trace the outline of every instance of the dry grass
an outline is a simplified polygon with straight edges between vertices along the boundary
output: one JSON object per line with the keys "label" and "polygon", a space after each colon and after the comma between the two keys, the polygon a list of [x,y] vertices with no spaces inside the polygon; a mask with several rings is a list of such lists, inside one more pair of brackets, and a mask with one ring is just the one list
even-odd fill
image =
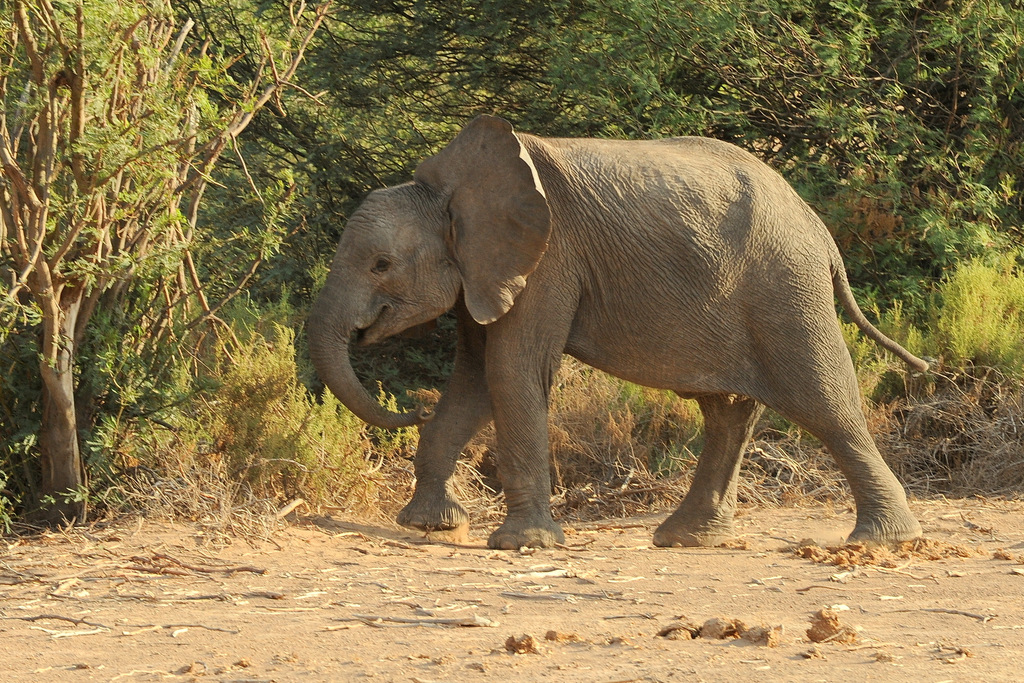
{"label": "dry grass", "polygon": [[150,518],[183,520],[194,524],[207,538],[227,537],[266,538],[283,525],[276,515],[279,503],[271,497],[260,497],[244,482],[227,479],[211,467],[194,467],[182,471],[176,476],[159,476],[148,470],[128,471],[120,483],[109,487],[103,494],[106,509],[115,517],[134,513]]}
{"label": "dry grass", "polygon": [[[666,392],[629,385],[567,357],[560,371],[552,393],[549,426],[554,511],[561,518],[586,519],[627,515],[677,504],[686,490],[679,480],[689,472],[701,444],[701,417],[695,403]],[[499,519],[502,509],[494,459],[496,444],[493,427],[487,428],[468,446],[465,466],[459,469],[456,488],[466,492],[473,510]]]}
{"label": "dry grass", "polygon": [[938,376],[933,391],[927,396],[902,400],[873,412],[873,429],[877,442],[893,468],[913,493],[922,496],[940,494],[958,497],[977,495],[1020,497],[1024,490],[1024,385],[1019,381],[1009,380],[990,369],[975,369],[970,373]]}

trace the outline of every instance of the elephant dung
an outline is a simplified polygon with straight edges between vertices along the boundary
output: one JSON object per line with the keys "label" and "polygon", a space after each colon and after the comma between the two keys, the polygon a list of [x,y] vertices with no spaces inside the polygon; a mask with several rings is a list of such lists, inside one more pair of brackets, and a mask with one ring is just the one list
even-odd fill
{"label": "elephant dung", "polygon": [[553,630],[549,630],[545,635],[545,640],[560,643],[579,643],[583,641],[576,633],[564,633]]}
{"label": "elephant dung", "polygon": [[782,643],[783,631],[783,627],[780,625],[771,627],[767,626],[759,625],[750,628],[741,633],[741,638],[756,645],[772,648],[778,647]]}
{"label": "elephant dung", "polygon": [[783,626],[768,626],[760,625],[749,627],[742,621],[738,619],[713,618],[708,620],[699,628],[699,636],[706,639],[717,639],[740,638],[754,644],[769,647],[777,647],[782,643]]}
{"label": "elephant dung", "polygon": [[836,611],[827,607],[821,609],[812,616],[812,625],[807,631],[807,637],[814,643],[831,642],[846,644],[856,643],[859,637],[855,628],[842,624]]}
{"label": "elephant dung", "polygon": [[716,639],[737,638],[748,629],[745,623],[737,619],[731,619],[713,618],[708,620],[701,626],[700,633],[701,637],[707,639]]}
{"label": "elephant dung", "polygon": [[510,652],[516,654],[542,654],[537,639],[527,633],[517,638],[513,635],[508,638],[505,643],[505,648]]}
{"label": "elephant dung", "polygon": [[687,620],[681,618],[672,622],[658,631],[658,636],[671,640],[691,640],[701,635],[701,627],[698,626]]}

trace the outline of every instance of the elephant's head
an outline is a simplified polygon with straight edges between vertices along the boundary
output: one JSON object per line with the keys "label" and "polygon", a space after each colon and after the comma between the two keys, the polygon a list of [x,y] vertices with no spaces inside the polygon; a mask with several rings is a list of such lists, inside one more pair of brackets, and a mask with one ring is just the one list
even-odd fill
{"label": "elephant's head", "polygon": [[487,324],[506,314],[546,250],[550,228],[550,214],[537,171],[527,151],[506,120],[482,115],[470,123],[439,154],[422,162],[410,183],[372,192],[349,219],[323,289],[311,311],[308,324],[310,355],[321,379],[352,412],[369,423],[389,429],[421,423],[428,417],[422,411],[402,414],[385,411],[361,385],[351,368],[347,347],[354,334],[359,344],[369,344],[435,318],[454,306],[461,291],[470,314],[478,323]]}

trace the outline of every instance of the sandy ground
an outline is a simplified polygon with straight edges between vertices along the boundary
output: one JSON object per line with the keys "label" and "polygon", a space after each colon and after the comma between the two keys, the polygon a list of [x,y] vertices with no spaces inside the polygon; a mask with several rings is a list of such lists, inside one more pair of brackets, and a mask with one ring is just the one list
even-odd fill
{"label": "sandy ground", "polygon": [[[326,518],[306,518],[262,542],[212,540],[187,526],[142,522],[3,542],[0,548],[0,681],[493,681],[585,681],[598,683],[677,680],[814,681],[1018,681],[1024,679],[1024,508],[1023,504],[974,500],[913,503],[928,537],[940,541],[929,550],[887,562],[887,566],[836,566],[797,556],[791,547],[802,538],[833,545],[853,526],[853,514],[821,507],[743,510],[736,548],[656,550],[649,541],[660,516],[582,524],[567,530],[567,546],[528,553],[487,550],[481,543],[488,529],[474,529],[470,545],[437,543],[389,526]],[[689,631],[665,629],[687,621],[698,627],[713,617],[772,627],[773,648],[742,637],[682,639]],[[828,605],[849,630],[827,642],[812,643],[806,634],[813,614]]]}

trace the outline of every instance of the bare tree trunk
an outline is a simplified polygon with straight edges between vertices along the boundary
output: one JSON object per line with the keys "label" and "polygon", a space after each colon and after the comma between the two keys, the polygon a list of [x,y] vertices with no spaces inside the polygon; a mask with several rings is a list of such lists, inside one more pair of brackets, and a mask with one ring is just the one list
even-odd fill
{"label": "bare tree trunk", "polygon": [[72,362],[69,353],[61,353],[56,368],[43,367],[44,386],[42,394],[43,409],[39,437],[40,462],[42,475],[40,495],[52,497],[54,502],[50,505],[40,508],[35,517],[40,521],[56,524],[84,521],[87,513],[86,503],[79,493],[85,489],[84,470],[79,447],[74,403]]}
{"label": "bare tree trunk", "polygon": [[[34,516],[36,520],[52,524],[85,521],[88,507],[83,495],[85,488],[85,470],[80,451],[75,405],[74,356],[74,334],[85,290],[60,287],[56,294],[51,287],[45,287],[42,295],[37,298],[43,302],[43,332],[40,372],[43,380],[42,413],[38,442],[42,477],[40,491],[41,505]],[[49,281],[48,269],[43,267],[37,281]],[[47,497],[53,498],[53,503],[47,504]]]}

